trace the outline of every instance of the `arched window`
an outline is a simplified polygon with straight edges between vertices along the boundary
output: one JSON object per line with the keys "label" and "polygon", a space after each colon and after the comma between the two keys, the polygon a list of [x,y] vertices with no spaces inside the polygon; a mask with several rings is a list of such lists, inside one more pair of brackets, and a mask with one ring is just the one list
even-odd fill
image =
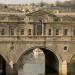
{"label": "arched window", "polygon": [[68,50],[67,46],[64,46],[64,50]]}

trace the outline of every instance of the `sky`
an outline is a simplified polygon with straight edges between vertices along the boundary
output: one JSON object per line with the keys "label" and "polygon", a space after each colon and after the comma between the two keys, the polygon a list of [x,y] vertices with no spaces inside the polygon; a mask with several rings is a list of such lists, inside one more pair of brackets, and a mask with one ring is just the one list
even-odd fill
{"label": "sky", "polygon": [[0,0],[0,3],[5,4],[24,4],[29,3],[27,4],[31,3],[35,3],[44,2],[51,3],[52,1],[52,3],[56,1],[65,1],[63,0]]}

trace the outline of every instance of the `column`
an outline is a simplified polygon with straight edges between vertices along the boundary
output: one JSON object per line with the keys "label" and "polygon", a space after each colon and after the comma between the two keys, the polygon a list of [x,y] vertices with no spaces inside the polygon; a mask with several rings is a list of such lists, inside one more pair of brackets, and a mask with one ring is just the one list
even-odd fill
{"label": "column", "polygon": [[36,30],[35,32],[36,29],[34,28],[36,28],[34,23],[33,25],[33,35],[36,35]]}
{"label": "column", "polygon": [[17,64],[14,64],[13,67],[13,75],[18,75],[18,69]]}
{"label": "column", "polygon": [[65,59],[62,63],[62,75],[67,75],[67,61]]}
{"label": "column", "polygon": [[44,34],[44,24],[42,22],[42,37]]}
{"label": "column", "polygon": [[59,61],[59,75],[62,75],[62,62]]}
{"label": "column", "polygon": [[6,75],[13,75],[13,68],[11,68],[10,64],[7,64],[6,62]]}

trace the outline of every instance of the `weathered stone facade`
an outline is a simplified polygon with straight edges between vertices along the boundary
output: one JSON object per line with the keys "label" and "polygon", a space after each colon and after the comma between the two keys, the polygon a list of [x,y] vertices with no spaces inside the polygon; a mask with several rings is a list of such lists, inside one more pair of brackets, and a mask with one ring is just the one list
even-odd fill
{"label": "weathered stone facade", "polygon": [[[59,73],[62,74],[62,63],[65,61],[69,64],[71,61],[73,54],[74,56],[75,50],[74,51],[75,47],[75,21],[74,23],[75,19],[75,16],[61,16],[55,15],[47,11],[41,10],[36,11],[31,13],[25,14],[0,14],[0,55],[3,56],[3,57],[8,64],[12,66],[13,65],[17,64],[20,57],[28,50],[34,48],[44,48],[48,49],[54,53],[57,57],[59,61]],[[38,24],[40,26],[40,30],[38,26]]]}

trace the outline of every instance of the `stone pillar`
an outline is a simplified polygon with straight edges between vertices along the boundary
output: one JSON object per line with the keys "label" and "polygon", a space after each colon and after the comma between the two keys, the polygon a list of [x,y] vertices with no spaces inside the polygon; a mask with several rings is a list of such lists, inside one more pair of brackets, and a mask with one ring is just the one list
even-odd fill
{"label": "stone pillar", "polygon": [[62,62],[59,62],[59,75],[62,75]]}
{"label": "stone pillar", "polygon": [[65,59],[62,63],[62,75],[67,75],[67,63]]}
{"label": "stone pillar", "polygon": [[13,70],[8,63],[7,65],[6,63],[6,75],[13,75]]}
{"label": "stone pillar", "polygon": [[42,22],[42,37],[44,34],[44,24]]}
{"label": "stone pillar", "polygon": [[17,64],[14,64],[13,67],[13,75],[18,75],[18,69]]}

